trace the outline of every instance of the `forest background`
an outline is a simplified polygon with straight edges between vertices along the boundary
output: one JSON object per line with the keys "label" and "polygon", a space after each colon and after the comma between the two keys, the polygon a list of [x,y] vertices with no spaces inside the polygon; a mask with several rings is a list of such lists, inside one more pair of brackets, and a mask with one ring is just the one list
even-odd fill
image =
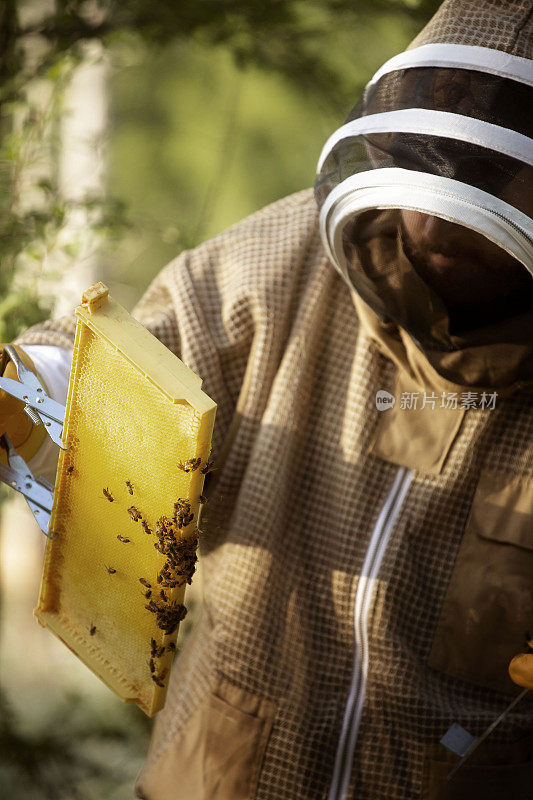
{"label": "forest background", "polygon": [[[0,7],[0,342],[8,342],[36,322],[70,312],[90,283],[103,279],[114,298],[131,310],[154,276],[173,257],[276,199],[312,185],[317,157],[326,138],[343,122],[365,84],[384,61],[402,50],[440,5],[436,0],[107,0],[2,0]],[[32,618],[42,565],[43,539],[21,497],[0,484],[0,604],[0,796],[28,800],[121,800],[132,797],[132,786],[148,746],[150,724],[136,707],[124,706]],[[180,635],[184,639],[199,609]],[[200,606],[198,590],[190,604]]]}

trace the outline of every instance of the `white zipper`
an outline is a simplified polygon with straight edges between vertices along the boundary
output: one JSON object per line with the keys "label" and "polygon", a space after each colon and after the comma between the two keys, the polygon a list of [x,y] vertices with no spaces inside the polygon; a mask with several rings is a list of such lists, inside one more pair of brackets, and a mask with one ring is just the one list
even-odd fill
{"label": "white zipper", "polygon": [[380,566],[393,528],[412,480],[413,472],[405,467],[399,467],[390,491],[383,505],[373,530],[359,578],[356,592],[354,608],[355,653],[353,674],[338,745],[333,774],[327,800],[344,800],[349,786],[353,756],[364,702],[368,661],[367,620]]}
{"label": "white zipper", "polygon": [[346,259],[342,242],[342,232],[347,221],[370,209],[410,209],[437,216],[476,231],[497,244],[516,258],[531,272],[533,256],[533,237],[531,217],[489,193],[450,178],[394,167],[389,167],[359,172],[346,178],[329,193],[320,211],[319,222],[322,241],[331,260],[345,280],[349,282]]}

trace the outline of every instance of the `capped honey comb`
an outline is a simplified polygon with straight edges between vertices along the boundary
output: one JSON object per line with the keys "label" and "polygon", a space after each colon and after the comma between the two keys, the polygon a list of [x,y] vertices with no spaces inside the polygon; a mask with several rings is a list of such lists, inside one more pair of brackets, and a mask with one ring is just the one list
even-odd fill
{"label": "capped honey comb", "polygon": [[48,540],[39,602],[35,614],[40,623],[54,633],[123,700],[137,703],[150,717],[163,707],[178,627],[185,613],[184,592],[194,570],[198,510],[210,450],[216,405],[201,389],[201,379],[111,297],[102,283],[85,292],[82,304],[75,310],[78,318],[62,439],[67,450],[60,450],[50,527],[53,538]]}

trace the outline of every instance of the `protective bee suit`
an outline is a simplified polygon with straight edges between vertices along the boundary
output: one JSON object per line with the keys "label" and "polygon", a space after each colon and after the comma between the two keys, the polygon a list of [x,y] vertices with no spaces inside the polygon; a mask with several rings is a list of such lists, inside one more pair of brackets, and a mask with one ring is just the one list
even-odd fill
{"label": "protective bee suit", "polygon": [[[315,197],[307,190],[271,205],[165,267],[134,310],[135,316],[204,379],[203,389],[218,403],[212,453],[218,469],[207,477],[201,549],[205,597],[202,618],[174,664],[165,709],[158,715],[149,756],[137,784],[137,795],[152,800],[467,800],[522,800],[531,796],[533,781],[533,704],[526,696],[449,784],[445,777],[456,760],[438,741],[454,721],[479,735],[519,691],[508,675],[508,663],[520,651],[533,624],[533,325],[528,296],[533,260],[532,202],[525,188],[531,171],[532,2],[447,2],[406,52],[386,64],[370,82],[359,107],[326,144],[319,163]],[[510,256],[525,298],[492,305],[485,324],[473,326],[467,315],[451,312],[404,246],[401,212],[423,213],[468,228]],[[68,352],[73,342],[73,318],[36,325],[18,340],[46,375],[45,360],[36,361],[42,345]]]}

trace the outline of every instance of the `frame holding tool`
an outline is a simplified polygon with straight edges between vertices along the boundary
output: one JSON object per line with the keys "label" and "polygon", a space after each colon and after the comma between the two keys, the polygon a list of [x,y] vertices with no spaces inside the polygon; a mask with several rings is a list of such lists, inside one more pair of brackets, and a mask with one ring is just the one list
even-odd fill
{"label": "frame holding tool", "polygon": [[457,723],[453,723],[440,741],[447,749],[460,757],[460,759],[447,776],[447,781],[451,780],[464,763],[483,742],[505,718],[530,690],[526,688],[521,691],[508,705],[503,711],[485,730],[480,736],[475,737]]}
{"label": "frame holding tool", "polygon": [[0,478],[25,497],[42,531],[48,536],[39,603],[34,615],[61,640],[123,700],[137,703],[150,717],[164,706],[179,624],[187,612],[183,596],[195,570],[199,515],[205,474],[211,469],[209,458],[216,405],[201,389],[202,380],[108,294],[107,288],[100,282],[86,291],[75,313],[78,317],[66,407],[49,398],[35,375],[23,365],[12,346],[5,347],[6,355],[14,361],[20,381],[0,378],[0,387],[27,404],[25,411],[36,424],[42,424],[60,449],[54,488],[34,476],[5,434],[1,443],[8,454],[8,466],[0,464]]}
{"label": "frame holding tool", "polygon": [[[3,375],[8,359],[14,363],[19,380],[0,377],[0,388],[25,403],[24,411],[36,426],[43,424],[52,441],[62,449],[66,449],[61,438],[65,415],[65,407],[48,396],[36,375],[23,362],[12,345],[5,345],[3,351],[0,366],[0,376]],[[7,453],[7,465],[0,462],[0,479],[5,483],[23,495],[42,532],[49,536],[49,525],[53,499],[53,487],[45,480],[35,478],[26,462],[13,446],[7,434],[3,434],[0,439],[0,444]]]}

